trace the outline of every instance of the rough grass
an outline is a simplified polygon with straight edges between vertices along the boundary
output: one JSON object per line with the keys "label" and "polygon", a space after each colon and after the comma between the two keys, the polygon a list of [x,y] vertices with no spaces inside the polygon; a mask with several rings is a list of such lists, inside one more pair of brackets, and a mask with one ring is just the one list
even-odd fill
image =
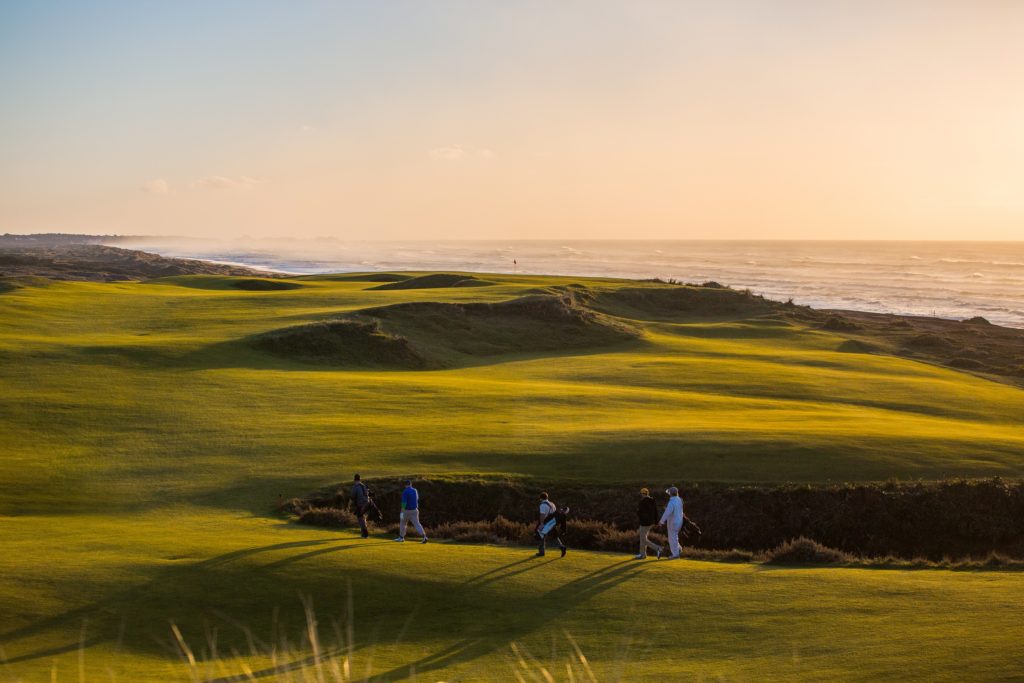
{"label": "rough grass", "polygon": [[799,537],[781,545],[767,554],[765,560],[766,564],[795,565],[820,564],[839,564],[851,562],[854,558],[850,555],[825,546],[805,537]]}
{"label": "rough grass", "polygon": [[414,276],[396,273],[368,272],[367,273],[345,274],[338,274],[317,276],[317,280],[324,281],[349,282],[366,282],[389,283],[399,282],[411,279]]}
{"label": "rough grass", "polygon": [[358,314],[378,320],[387,329],[407,337],[420,354],[432,359],[435,365],[478,362],[481,358],[514,353],[561,353],[600,348],[637,340],[641,333],[636,327],[589,309],[582,300],[571,294],[557,295],[531,295],[493,303],[450,303],[414,302],[360,310]]}
{"label": "rough grass", "polygon": [[248,291],[282,291],[287,290],[300,289],[303,285],[300,283],[290,281],[258,278],[237,278],[232,282],[232,286],[237,289]]}
{"label": "rough grass", "polygon": [[792,313],[810,318],[828,316],[822,327],[853,338],[848,343],[863,343],[887,352],[997,378],[1012,383],[1021,384],[1024,341],[1024,330],[996,326],[979,317],[959,321],[913,316],[900,318],[892,315],[851,311],[833,312],[813,312],[797,309]]}
{"label": "rough grass", "polygon": [[[706,533],[680,538],[692,558],[713,559],[728,557],[769,562],[776,554],[793,563],[845,562],[862,566],[894,566],[944,568],[1024,568],[1024,510],[1024,485],[1000,480],[871,485],[805,486],[764,486],[696,485],[683,488],[688,516],[700,523]],[[416,478],[416,487],[430,510],[431,535],[460,541],[534,545],[534,507],[541,488],[524,481],[451,481]],[[636,544],[635,493],[642,484],[623,484],[613,487],[562,483],[544,487],[553,492],[560,505],[571,504],[568,539],[573,548],[633,552]],[[300,523],[339,528],[356,528],[347,484],[326,487],[306,497],[280,502],[278,511],[297,518]],[[397,480],[365,480],[384,514],[384,527],[396,530],[394,511],[399,509],[402,481]],[[651,539],[664,544],[664,537],[655,531]],[[655,491],[655,499],[664,503],[664,497]]]}
{"label": "rough grass", "polygon": [[355,515],[347,509],[327,507],[315,507],[301,510],[297,518],[298,523],[311,526],[316,526],[328,528],[337,528],[352,529],[358,527],[358,521]]}
{"label": "rough grass", "polygon": [[393,290],[428,289],[458,287],[476,287],[493,285],[495,282],[464,274],[436,273],[394,281],[371,288],[375,290]]}
{"label": "rough grass", "polygon": [[615,315],[642,320],[672,320],[700,318],[744,318],[757,316],[783,309],[783,305],[752,294],[748,291],[740,291],[720,286],[716,283],[708,283],[702,286],[651,286],[637,287],[631,286],[602,291],[596,294],[593,305],[599,309]]}
{"label": "rough grass", "polygon": [[877,353],[882,350],[877,346],[864,341],[851,339],[843,342],[837,347],[837,350],[846,353]]}
{"label": "rough grass", "polygon": [[590,310],[570,295],[556,296],[528,296],[495,303],[450,303],[414,302],[354,311],[352,318],[305,324],[264,333],[253,338],[253,346],[285,358],[315,360],[338,365],[392,367],[410,369],[438,368],[460,364],[474,364],[492,356],[516,353],[541,352],[561,353],[599,348],[637,340],[641,333],[634,327]]}
{"label": "rough grass", "polygon": [[252,338],[252,346],[286,358],[296,360],[306,360],[334,365],[390,367],[415,369],[426,367],[426,361],[409,343],[406,338],[382,331],[378,321],[342,319],[294,326],[261,334]]}

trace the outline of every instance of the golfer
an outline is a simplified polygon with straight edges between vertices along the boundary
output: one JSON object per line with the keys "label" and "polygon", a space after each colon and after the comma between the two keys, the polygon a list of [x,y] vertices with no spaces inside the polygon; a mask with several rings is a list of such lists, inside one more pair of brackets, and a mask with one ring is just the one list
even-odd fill
{"label": "golfer", "polygon": [[658,523],[657,505],[647,489],[643,487],[640,491],[640,499],[638,504],[637,513],[639,524],[639,551],[635,559],[646,559],[648,547],[656,552],[656,556],[660,559],[662,552],[661,546],[649,540],[649,533],[652,527]]}
{"label": "golfer", "polygon": [[663,524],[667,526],[667,532],[670,551],[671,552],[670,559],[680,559],[681,550],[679,540],[679,535],[683,522],[683,502],[679,495],[678,487],[670,486],[666,491],[670,498],[667,506],[660,520],[659,524]]}
{"label": "golfer", "polygon": [[362,538],[367,538],[369,534],[366,522],[366,514],[369,503],[369,492],[367,487],[361,480],[360,474],[355,474],[353,486],[351,490],[351,495]]}
{"label": "golfer", "polygon": [[560,535],[559,529],[565,529],[565,518],[568,512],[567,506],[561,514],[554,502],[549,499],[549,494],[543,491],[540,495],[539,518],[536,533],[539,542],[537,555],[541,557],[545,555],[546,539],[550,532],[555,531],[554,536],[560,548],[561,557],[566,556],[567,548]]}
{"label": "golfer", "polygon": [[399,537],[393,540],[404,543],[405,539],[407,523],[412,522],[414,529],[419,533],[422,538],[421,543],[427,543],[428,539],[422,526],[419,520],[418,493],[416,489],[412,487],[412,480],[406,480],[401,500],[400,527]]}

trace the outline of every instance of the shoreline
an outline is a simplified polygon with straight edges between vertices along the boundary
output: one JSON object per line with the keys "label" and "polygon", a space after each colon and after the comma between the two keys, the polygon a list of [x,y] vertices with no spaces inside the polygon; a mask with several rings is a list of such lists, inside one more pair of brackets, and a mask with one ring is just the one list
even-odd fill
{"label": "shoreline", "polygon": [[[555,267],[543,269],[522,265],[513,269],[491,268],[489,263],[419,263],[415,265],[375,262],[368,258],[359,263],[343,264],[310,261],[317,268],[297,269],[227,257],[221,258],[183,253],[173,248],[162,249],[156,244],[144,246],[138,237],[71,235],[0,235],[0,279],[22,276],[38,276],[61,280],[118,281],[190,274],[217,274],[262,277],[309,277],[391,272],[441,272],[450,271],[496,275],[606,278],[619,281],[667,279],[657,275],[631,275],[593,267],[581,261],[572,269]],[[1011,329],[1024,329],[1024,321],[1006,320],[1006,315],[1016,315],[1015,310],[963,303],[955,314],[948,309],[940,314],[937,308],[929,312],[893,303],[881,292],[859,306],[826,294],[803,293],[788,297],[776,291],[786,288],[777,282],[745,287],[734,278],[708,278],[742,291],[746,289],[773,301],[793,300],[797,304],[828,312],[895,316],[924,320],[959,321],[982,316],[995,326]],[[35,266],[9,263],[12,255],[40,255]],[[75,251],[102,250],[109,252],[105,259],[76,256]],[[132,255],[139,263],[127,263],[123,257],[115,268],[106,269],[115,260],[109,254]],[[440,241],[435,244],[470,245],[477,241],[456,242]],[[696,277],[670,279],[698,283],[706,278]],[[60,263],[60,269],[47,268],[46,258]],[[132,244],[153,251],[145,251],[119,246]],[[1001,262],[999,267],[1013,265],[1016,261]],[[510,243],[528,245],[537,241],[522,241]],[[795,258],[793,268],[799,268],[801,259]],[[967,262],[974,263],[969,259],[940,259]],[[662,241],[650,241],[647,246],[655,246]],[[692,243],[717,243],[712,241],[699,240]],[[562,246],[563,250],[576,251],[572,247]],[[799,288],[795,279],[791,287]],[[409,256],[395,255],[398,260]],[[648,269],[653,273],[661,266]],[[757,244],[743,241],[736,244]],[[154,261],[162,261],[158,268]]]}

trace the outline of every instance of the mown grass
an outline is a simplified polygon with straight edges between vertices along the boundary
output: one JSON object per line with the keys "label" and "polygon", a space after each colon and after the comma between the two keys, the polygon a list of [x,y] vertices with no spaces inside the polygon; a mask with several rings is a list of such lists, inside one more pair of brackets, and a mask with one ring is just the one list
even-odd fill
{"label": "mown grass", "polygon": [[[0,292],[0,645],[9,664],[0,675],[38,680],[56,662],[62,679],[77,677],[79,640],[88,679],[151,680],[190,676],[174,658],[170,619],[190,643],[205,643],[204,623],[218,626],[222,653],[249,651],[237,621],[272,643],[273,609],[294,643],[306,624],[299,594],[311,596],[324,625],[346,605],[348,578],[354,586],[358,667],[402,679],[413,663],[433,679],[484,676],[514,665],[513,640],[556,669],[571,652],[561,633],[572,633],[604,679],[666,676],[824,678],[947,672],[973,679],[1012,674],[1022,592],[1019,575],[831,569],[769,569],[708,563],[632,564],[612,555],[573,554],[570,562],[529,563],[521,550],[454,546],[400,547],[289,525],[265,516],[279,494],[291,497],[360,472],[368,476],[465,475],[587,482],[786,481],[810,482],[1023,475],[1024,471],[1024,391],[962,373],[897,358],[842,352],[842,337],[778,320],[710,319],[644,322],[642,339],[623,346],[489,357],[476,364],[429,372],[323,367],[262,352],[241,341],[275,329],[324,320],[364,308],[414,301],[503,301],[530,291],[576,283],[596,289],[636,284],[573,278],[487,276],[496,285],[390,291],[369,289],[380,282],[298,277],[299,288],[263,291],[238,290],[227,277],[181,277],[146,283],[59,283]],[[260,652],[245,657],[254,670],[270,660]]]}
{"label": "mown grass", "polygon": [[[1024,436],[1018,426],[1024,411],[1024,391],[957,372],[891,357],[838,352],[840,337],[773,321],[650,323],[643,341],[628,347],[488,357],[482,365],[426,372],[321,367],[260,352],[238,341],[269,330],[335,317],[345,311],[405,301],[505,300],[529,289],[570,280],[503,277],[499,286],[397,291],[368,291],[372,283],[308,278],[301,289],[261,292],[235,290],[227,277],[185,277],[144,284],[63,283],[9,292],[0,297],[0,406],[3,416],[0,509],[11,511],[127,507],[195,500],[260,511],[278,492],[292,495],[357,469],[375,475],[475,473],[609,482],[622,477],[670,481],[851,481],[969,476],[1019,476],[1024,470]],[[622,284],[580,280],[593,288]]]}
{"label": "mown grass", "polygon": [[[532,550],[484,546],[395,544],[385,537],[367,539],[205,509],[183,507],[133,516],[131,522],[104,515],[70,516],[41,533],[41,518],[4,518],[0,524],[5,539],[0,600],[4,614],[0,644],[7,662],[0,670],[5,679],[46,680],[55,667],[60,680],[77,680],[80,657],[86,680],[189,680],[193,669],[181,659],[170,628],[175,624],[195,655],[202,678],[255,672],[276,667],[297,663],[311,673],[303,599],[313,602],[324,649],[337,654],[335,621],[344,647],[349,623],[353,633],[350,667],[354,678],[407,679],[414,668],[419,680],[515,680],[515,642],[558,680],[569,680],[565,666],[575,655],[566,632],[581,646],[598,680],[630,680],[663,678],[786,679],[950,678],[981,680],[1018,675],[1019,607],[1024,588],[1016,573],[881,570],[825,568],[803,569],[692,561],[634,561],[623,555],[572,552],[565,558],[532,559]],[[576,661],[577,680],[586,680]]]}

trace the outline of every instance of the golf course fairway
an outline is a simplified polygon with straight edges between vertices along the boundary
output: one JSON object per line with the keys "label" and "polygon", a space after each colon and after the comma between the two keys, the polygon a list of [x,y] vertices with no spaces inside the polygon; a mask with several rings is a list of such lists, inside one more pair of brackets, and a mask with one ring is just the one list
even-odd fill
{"label": "golf course fairway", "polygon": [[[295,525],[275,512],[275,502],[362,474],[366,477],[514,478],[548,486],[557,501],[558,482],[649,481],[654,488],[691,482],[780,483],[874,482],[1024,476],[1024,390],[1012,384],[879,352],[849,352],[843,336],[750,302],[751,310],[645,315],[643,289],[665,285],[614,280],[478,274],[404,282],[430,274],[408,274],[389,283],[378,276],[319,276],[240,283],[239,277],[191,276],[125,283],[53,282],[0,291],[0,680],[416,680],[855,679],[981,680],[1024,677],[1024,577],[1018,572],[785,567],[719,562],[633,560],[627,555],[577,551],[535,559],[528,548],[432,542],[424,546]],[[360,354],[340,363],[323,354],[320,323],[350,317],[337,334],[358,335]],[[581,334],[536,332],[552,321]],[[422,519],[429,533],[431,500],[423,499]],[[400,351],[401,367],[380,350]],[[517,309],[502,303],[535,296]]]}
{"label": "golf course fairway", "polygon": [[[302,644],[307,632],[304,598],[316,614],[322,651],[339,664],[347,657],[352,678],[443,680],[533,680],[543,666],[558,680],[568,680],[567,663],[578,680],[589,680],[572,644],[578,644],[597,680],[630,680],[640,676],[703,679],[843,680],[876,678],[978,680],[1018,676],[1023,665],[1019,645],[1024,587],[1019,573],[772,567],[711,562],[634,560],[627,556],[585,551],[534,559],[532,549],[430,543],[423,545],[297,527],[264,518],[183,508],[146,513],[128,523],[99,515],[50,520],[10,517],[0,522],[6,548],[0,564],[3,576],[5,678],[46,681],[55,668],[59,680],[77,680],[82,666],[87,680],[207,680],[262,672],[271,679],[316,680],[316,668]],[[178,653],[170,626],[173,621],[198,661],[194,668]],[[324,662],[324,680],[334,680],[329,662]],[[513,643],[524,654],[528,667],[518,662]],[[210,661],[210,642],[215,642],[219,657]]]}

